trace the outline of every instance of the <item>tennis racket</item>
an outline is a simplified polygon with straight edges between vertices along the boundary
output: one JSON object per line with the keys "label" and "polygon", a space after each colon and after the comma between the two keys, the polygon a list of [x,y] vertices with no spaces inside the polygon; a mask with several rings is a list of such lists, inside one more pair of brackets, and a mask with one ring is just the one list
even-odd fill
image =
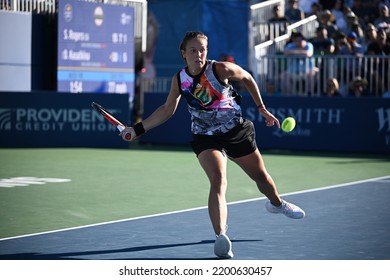
{"label": "tennis racket", "polygon": [[[114,117],[113,117],[111,113],[110,113],[104,108],[100,105],[92,101],[91,106],[107,120],[113,125],[121,132],[125,129],[125,125],[123,124],[118,120]],[[126,133],[125,135],[125,139],[129,140],[131,139],[131,135],[130,133]]]}

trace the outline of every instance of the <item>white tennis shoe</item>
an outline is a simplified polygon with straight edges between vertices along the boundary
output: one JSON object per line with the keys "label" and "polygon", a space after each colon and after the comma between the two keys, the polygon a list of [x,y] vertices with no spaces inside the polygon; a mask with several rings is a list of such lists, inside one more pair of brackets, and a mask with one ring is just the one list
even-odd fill
{"label": "white tennis shoe", "polygon": [[233,258],[232,245],[232,244],[229,238],[225,233],[220,233],[222,234],[218,235],[214,245],[214,252],[217,257],[225,259]]}
{"label": "white tennis shoe", "polygon": [[299,207],[293,204],[286,201],[282,200],[282,205],[278,207],[275,206],[269,201],[266,202],[265,206],[268,211],[272,213],[281,213],[290,218],[295,219],[300,219],[304,217],[305,216],[305,212]]}

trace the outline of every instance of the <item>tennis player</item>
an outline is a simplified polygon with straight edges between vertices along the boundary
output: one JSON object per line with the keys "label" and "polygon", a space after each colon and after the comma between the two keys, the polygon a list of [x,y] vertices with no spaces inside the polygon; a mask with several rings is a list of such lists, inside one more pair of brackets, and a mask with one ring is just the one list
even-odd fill
{"label": "tennis player", "polygon": [[272,178],[267,171],[261,155],[255,141],[255,132],[253,123],[243,118],[239,98],[229,81],[242,81],[252,97],[260,113],[266,120],[266,125],[270,127],[275,125],[280,129],[280,124],[277,118],[267,110],[262,98],[258,87],[252,76],[240,66],[231,62],[220,62],[207,59],[208,47],[208,37],[201,32],[187,32],[180,45],[179,50],[186,66],[173,76],[170,91],[165,103],[156,109],[149,117],[131,127],[127,127],[121,133],[123,140],[128,141],[125,137],[125,133],[131,133],[133,140],[149,130],[154,128],[168,120],[175,112],[181,97],[185,98],[188,103],[188,108],[192,121],[192,147],[210,182],[210,189],[208,203],[208,210],[212,225],[216,235],[214,250],[215,255],[220,258],[233,258],[231,241],[227,235],[227,218],[228,212],[226,199],[227,183],[227,162],[228,158],[238,164],[256,184],[259,190],[270,200],[266,202],[266,209],[272,213],[281,213],[290,218],[299,219],[305,217],[305,212],[297,206],[281,199]]}

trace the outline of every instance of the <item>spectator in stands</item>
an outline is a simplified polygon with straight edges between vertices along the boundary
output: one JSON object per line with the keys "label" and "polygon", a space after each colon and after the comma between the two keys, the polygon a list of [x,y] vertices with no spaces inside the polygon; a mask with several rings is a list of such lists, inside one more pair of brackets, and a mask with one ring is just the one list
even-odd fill
{"label": "spectator in stands", "polygon": [[383,28],[387,25],[389,29],[390,27],[390,18],[389,9],[386,5],[381,3],[379,6],[379,17],[374,20],[374,25],[378,28],[382,27]]}
{"label": "spectator in stands", "polygon": [[334,24],[335,18],[333,14],[332,14],[330,10],[325,10],[321,12],[319,16],[319,21],[320,25],[324,26],[327,30],[328,36],[331,38],[336,38],[336,36],[338,32],[338,27]]}
{"label": "spectator in stands", "polygon": [[305,17],[304,12],[303,10],[299,8],[299,1],[297,0],[288,0],[288,8],[286,9],[285,16],[289,18],[291,21],[292,22],[297,22],[304,19]]}
{"label": "spectator in stands", "polygon": [[377,1],[375,0],[353,0],[351,5],[350,6],[351,9],[354,14],[362,26],[364,26],[368,23],[373,21],[373,20],[376,16],[378,12],[377,9]]}
{"label": "spectator in stands", "polygon": [[369,96],[371,95],[369,91],[367,89],[367,84],[368,84],[367,80],[362,78],[359,76],[358,76],[354,78],[350,85],[350,87],[349,96],[356,97],[362,97]]}
{"label": "spectator in stands", "polygon": [[389,6],[386,5],[382,3],[379,6],[379,17],[375,19],[374,23],[376,27],[376,28],[380,29],[380,28],[385,30],[386,31],[388,40],[390,39],[390,19]]}
{"label": "spectator in stands", "polygon": [[343,20],[344,22],[344,15],[343,8],[344,10],[343,1],[341,0],[336,0],[336,1],[332,9],[330,9],[330,10],[333,15],[335,19],[335,23],[340,29],[340,25],[338,24],[342,23]]}
{"label": "spectator in stands", "polygon": [[315,2],[316,3],[318,4],[318,0],[299,0],[299,8],[302,9],[306,17],[310,16],[312,11],[312,6]]}
{"label": "spectator in stands", "polygon": [[361,64],[362,62],[360,58],[364,55],[364,50],[363,46],[356,42],[357,37],[356,33],[352,32],[347,35],[346,37],[344,33],[340,35],[339,44],[339,50],[338,55],[351,56],[351,58],[341,58],[337,61],[342,64],[339,67],[340,71],[349,78],[351,78],[356,74],[354,73],[359,73],[362,65]]}
{"label": "spectator in stands", "polygon": [[367,54],[372,55],[390,55],[390,44],[387,40],[387,34],[385,30],[386,29],[380,28],[377,33],[377,36],[376,41],[372,42],[367,45]]}
{"label": "spectator in stands", "polygon": [[362,28],[359,22],[356,22],[352,24],[351,29],[356,35],[357,36],[356,41],[357,42],[362,45],[365,43],[364,37],[364,33]]}
{"label": "spectator in stands", "polygon": [[[275,34],[276,36],[280,36],[288,33],[287,28],[287,27],[291,22],[291,20],[283,14],[283,10],[281,5],[278,4],[273,7],[273,17],[269,19],[270,27],[270,34]],[[271,28],[275,28],[272,31]]]}
{"label": "spectator in stands", "polygon": [[310,15],[309,13],[306,17],[310,16],[315,15],[318,17],[318,16],[322,10],[322,8],[321,4],[320,4],[316,2],[313,2],[311,6],[311,10]]}
{"label": "spectator in stands", "polygon": [[357,24],[359,24],[359,19],[353,11],[349,11],[349,13],[347,8],[346,19],[346,21],[347,25],[345,30],[343,31],[347,34],[353,31],[353,26]]}
{"label": "spectator in stands", "polygon": [[347,37],[347,40],[350,46],[349,53],[352,55],[361,57],[364,53],[364,49],[362,45],[358,43],[357,39],[359,38],[355,32],[350,32]]}
{"label": "spectator in stands", "polygon": [[328,37],[328,33],[326,28],[323,26],[319,26],[316,30],[316,36],[310,39],[309,42],[313,43],[314,50],[314,54],[316,55],[333,54],[335,50],[335,41],[331,38]]}
{"label": "spectator in stands", "polygon": [[344,6],[343,11],[343,18],[336,21],[336,24],[339,30],[338,30],[340,34],[342,32],[346,34],[348,33],[348,19],[347,19],[349,14],[353,13],[350,7]]}
{"label": "spectator in stands", "polygon": [[381,23],[377,26],[376,26],[378,30],[381,29],[385,31],[386,32],[388,41],[390,42],[390,25],[389,25],[384,22]]}
{"label": "spectator in stands", "polygon": [[[386,70],[383,75],[381,69],[389,69],[389,64],[388,60],[381,59],[380,62],[374,61],[373,66],[373,71],[369,72],[372,76],[372,83],[375,89],[374,94],[376,95],[380,95],[386,90],[382,86],[387,84],[389,79],[389,74]],[[368,44],[366,53],[369,55],[390,56],[390,44],[387,40],[387,34],[384,28],[378,29],[376,41],[374,41]]]}
{"label": "spectator in stands", "polygon": [[365,42],[364,40],[365,53],[367,53],[367,49],[368,45],[372,43],[372,42],[376,42],[377,38],[377,28],[373,25],[375,24],[369,23],[366,28],[365,31],[364,38]]}
{"label": "spectator in stands", "polygon": [[291,21],[289,18],[284,15],[282,7],[280,4],[273,6],[273,17],[269,19],[269,23],[290,23]]}
{"label": "spectator in stands", "polygon": [[327,81],[325,90],[322,94],[322,96],[333,97],[341,97],[339,84],[337,79],[333,77],[334,78],[329,78]]}
{"label": "spectator in stands", "polygon": [[301,32],[294,30],[291,35],[291,42],[287,44],[284,50],[284,55],[288,57],[288,62],[287,71],[281,75],[283,88],[282,90],[283,94],[292,95],[298,94],[299,95],[306,95],[314,92],[314,84],[315,78],[319,70],[314,64],[312,57],[314,53],[314,49],[313,44],[307,41]]}
{"label": "spectator in stands", "polygon": [[280,5],[275,5],[272,9],[273,15],[274,16],[267,21],[270,23],[280,23],[278,22],[286,23],[290,23],[291,21],[283,12],[282,6]]}
{"label": "spectator in stands", "polygon": [[350,54],[351,52],[351,47],[347,39],[347,37],[345,33],[342,32],[338,34],[336,38],[336,43],[335,50],[334,54],[339,55],[346,54]]}
{"label": "spectator in stands", "polygon": [[[359,66],[358,61],[350,59],[344,56],[351,56],[353,53],[352,47],[350,44],[346,34],[344,33],[339,33],[336,40],[336,45],[334,54],[338,56],[340,56],[336,58],[337,67],[339,70],[341,76],[348,77],[348,80],[352,78],[354,74],[353,73],[358,67]],[[352,63],[356,63],[357,64],[353,67]]]}

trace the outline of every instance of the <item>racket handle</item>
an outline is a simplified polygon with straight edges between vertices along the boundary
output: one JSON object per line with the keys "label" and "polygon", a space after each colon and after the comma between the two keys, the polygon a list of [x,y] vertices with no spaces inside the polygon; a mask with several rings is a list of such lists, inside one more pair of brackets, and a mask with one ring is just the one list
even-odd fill
{"label": "racket handle", "polygon": [[[125,126],[121,124],[120,123],[117,127],[117,128],[121,133],[125,128]],[[127,140],[131,140],[131,133],[126,133],[125,135],[125,139]]]}
{"label": "racket handle", "polygon": [[127,140],[131,140],[131,133],[126,133],[125,136],[126,141]]}

